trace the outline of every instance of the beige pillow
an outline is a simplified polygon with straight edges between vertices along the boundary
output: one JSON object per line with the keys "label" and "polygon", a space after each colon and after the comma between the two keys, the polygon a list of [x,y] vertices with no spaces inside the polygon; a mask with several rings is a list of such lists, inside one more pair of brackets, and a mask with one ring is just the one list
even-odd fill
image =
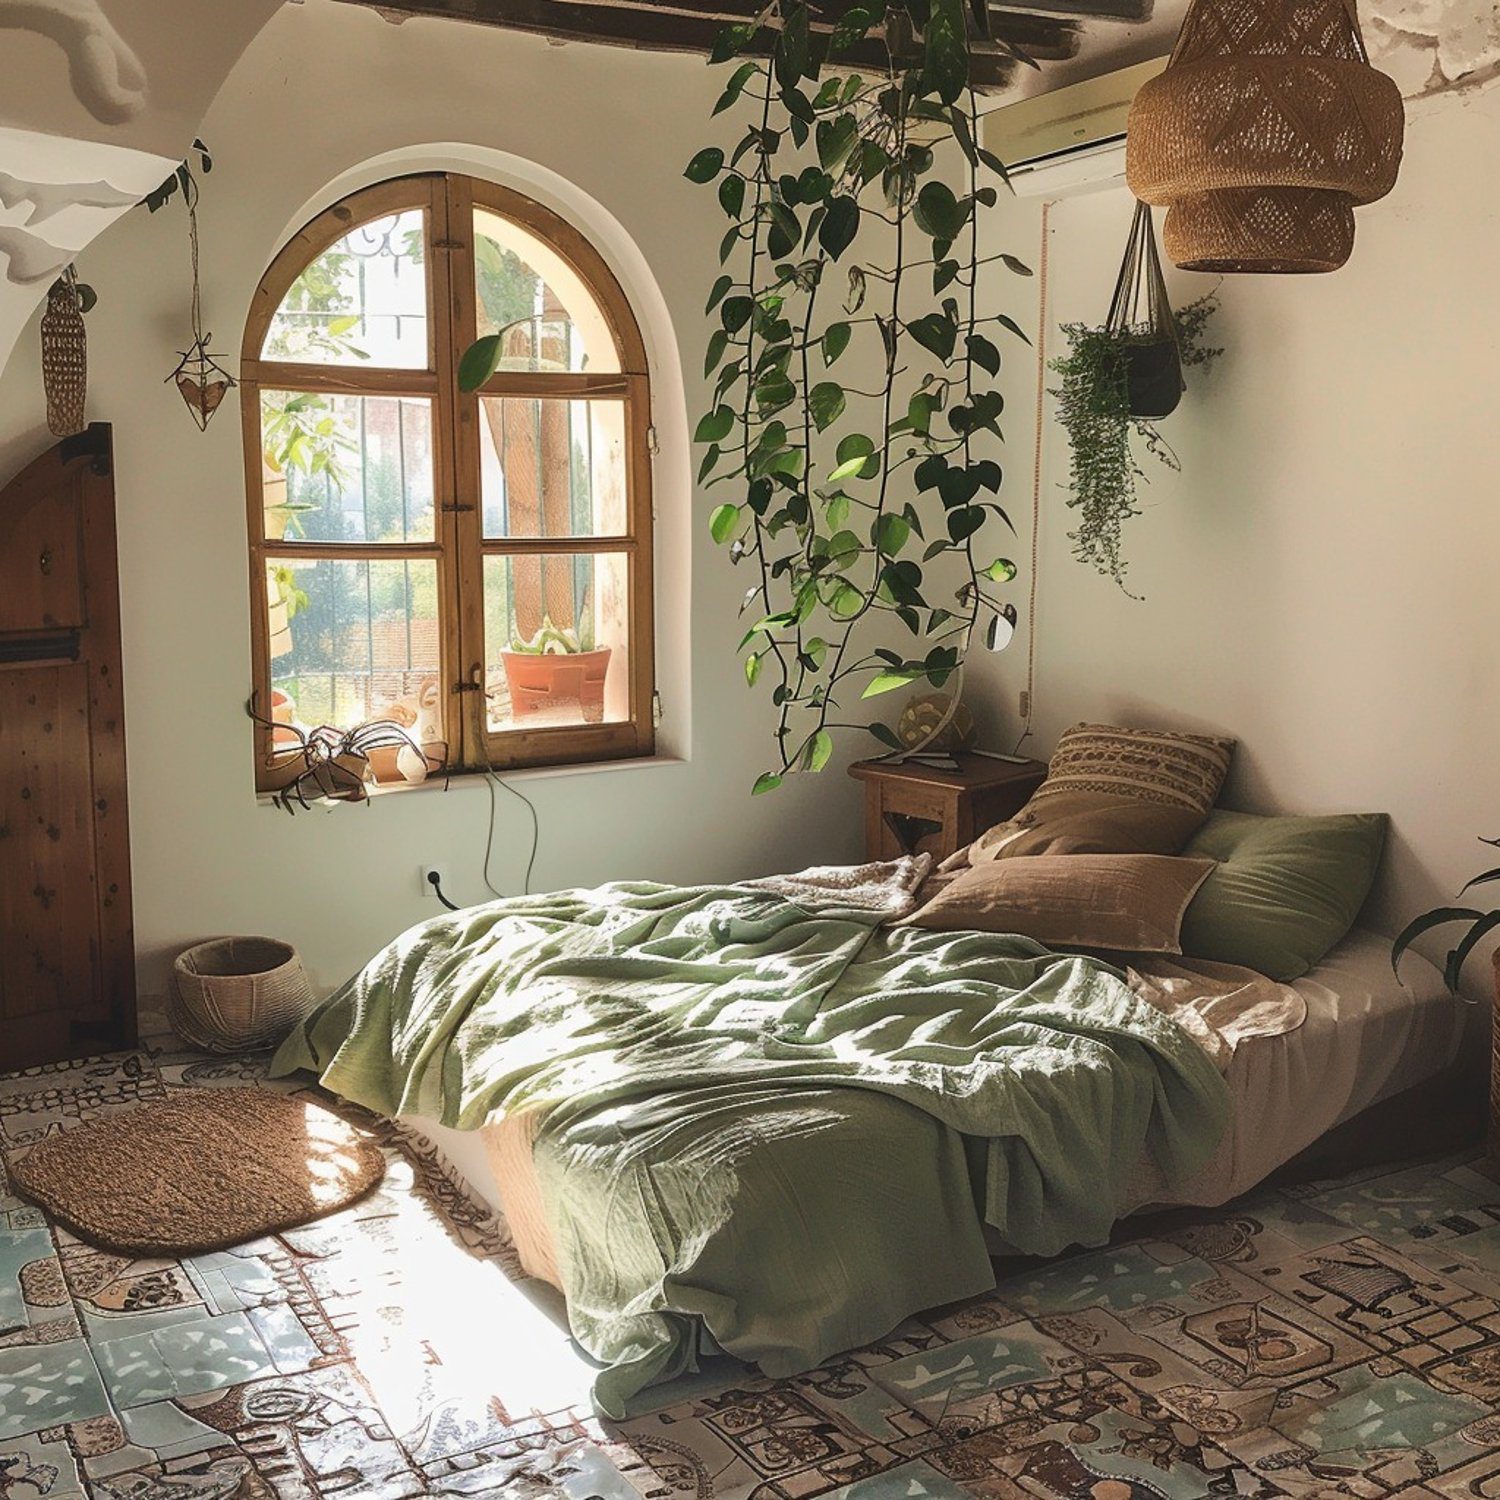
{"label": "beige pillow", "polygon": [[1178,853],[1210,813],[1228,771],[1234,740],[1215,737],[1082,723],[1063,733],[1052,758],[1046,779],[1016,817],[994,827],[944,864],[945,869],[997,859],[1051,854],[1112,853]]}
{"label": "beige pillow", "polygon": [[1181,954],[1180,929],[1186,907],[1217,862],[1150,854],[1105,855],[1019,856],[978,864],[955,875],[933,897],[901,924],[940,930],[968,930],[1023,935],[1049,946]]}

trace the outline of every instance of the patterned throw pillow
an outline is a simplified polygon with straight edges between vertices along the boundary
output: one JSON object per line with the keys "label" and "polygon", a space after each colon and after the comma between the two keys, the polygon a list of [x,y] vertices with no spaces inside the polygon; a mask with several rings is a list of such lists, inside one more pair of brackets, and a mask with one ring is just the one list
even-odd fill
{"label": "patterned throw pillow", "polygon": [[1064,732],[1049,764],[1048,776],[1031,801],[1034,807],[1063,794],[1084,792],[1189,809],[1207,818],[1226,778],[1235,741],[1225,738],[1081,723]]}
{"label": "patterned throw pillow", "polygon": [[1226,777],[1235,741],[1227,738],[1081,723],[1064,732],[1050,763],[1047,778],[1017,816],[987,831],[943,866],[979,864],[993,859],[1051,854],[1178,854],[1207,817]]}

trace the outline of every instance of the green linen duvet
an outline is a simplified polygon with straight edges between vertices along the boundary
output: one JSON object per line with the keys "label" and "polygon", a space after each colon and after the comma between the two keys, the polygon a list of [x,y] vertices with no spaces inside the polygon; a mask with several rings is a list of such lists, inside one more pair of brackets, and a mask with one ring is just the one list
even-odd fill
{"label": "green linen duvet", "polygon": [[723,1349],[777,1376],[809,1368],[835,1352],[880,1338],[906,1315],[992,1287],[981,1217],[1019,1252],[1046,1254],[1107,1239],[1129,1170],[1148,1151],[1169,1180],[1189,1175],[1209,1157],[1227,1118],[1228,1090],[1204,1052],[1102,962],[1050,953],[1024,938],[882,926],[877,912],[795,903],[757,888],[625,884],[500,901],[427,922],[398,938],[296,1030],[278,1052],[273,1070],[315,1069],[329,1088],[384,1115],[415,1114],[467,1129],[525,1110],[543,1111],[534,1160],[577,1340],[603,1367],[594,1391],[602,1411],[621,1416],[642,1388],[693,1367],[701,1350]]}

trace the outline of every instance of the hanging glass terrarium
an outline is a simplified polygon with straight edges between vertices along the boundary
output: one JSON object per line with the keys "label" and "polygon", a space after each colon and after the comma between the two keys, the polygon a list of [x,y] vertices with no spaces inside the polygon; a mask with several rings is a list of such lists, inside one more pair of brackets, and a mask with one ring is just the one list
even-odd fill
{"label": "hanging glass terrarium", "polygon": [[1347,260],[1354,241],[1353,208],[1385,196],[1395,181],[1401,157],[1405,113],[1396,84],[1369,65],[1352,0],[1191,0],[1169,66],[1140,89],[1130,111],[1127,134],[1127,182],[1139,200],[1168,207],[1162,241],[1172,261],[1186,269],[1228,272],[1294,273],[1335,270]]}
{"label": "hanging glass terrarium", "polygon": [[237,384],[232,376],[210,356],[209,349],[212,335],[202,329],[198,227],[196,213],[198,194],[196,181],[189,172],[180,175],[188,212],[192,277],[191,315],[193,340],[188,349],[180,352],[179,363],[166,380],[175,384],[196,424],[204,431],[228,391]]}

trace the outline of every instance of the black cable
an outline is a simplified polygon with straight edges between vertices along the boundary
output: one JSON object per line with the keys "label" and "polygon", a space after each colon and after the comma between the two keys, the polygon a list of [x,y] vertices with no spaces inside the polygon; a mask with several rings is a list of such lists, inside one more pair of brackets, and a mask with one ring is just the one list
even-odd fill
{"label": "black cable", "polygon": [[427,873],[427,881],[431,885],[438,900],[450,911],[459,911],[459,907],[445,896],[441,888],[439,871],[433,870]]}

